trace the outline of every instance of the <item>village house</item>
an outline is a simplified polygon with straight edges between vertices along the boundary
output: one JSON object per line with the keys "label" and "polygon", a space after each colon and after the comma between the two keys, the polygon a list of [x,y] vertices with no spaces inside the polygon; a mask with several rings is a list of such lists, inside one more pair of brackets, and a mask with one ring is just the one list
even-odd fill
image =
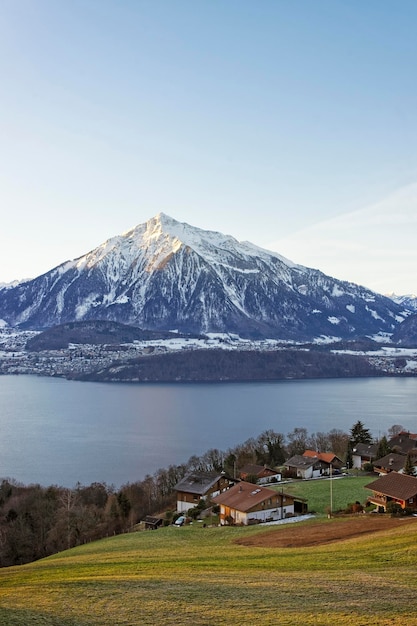
{"label": "village house", "polygon": [[362,469],[366,463],[373,463],[377,456],[378,447],[377,443],[370,444],[364,443],[357,443],[352,451],[352,467],[355,469]]}
{"label": "village house", "polygon": [[316,457],[306,457],[302,455],[295,455],[285,462],[285,468],[290,476],[296,478],[309,479],[321,476],[321,465]]}
{"label": "village house", "polygon": [[343,463],[341,459],[336,455],[332,452],[317,452],[313,450],[306,450],[303,454],[304,457],[316,458],[320,461],[322,469],[324,474],[329,474],[335,470],[339,470],[343,467]]}
{"label": "village house", "polygon": [[365,488],[373,491],[372,495],[367,498],[369,502],[377,506],[381,512],[386,512],[388,504],[392,502],[400,505],[402,509],[407,508],[417,510],[417,478],[412,476],[398,473],[393,471],[366,485]]}
{"label": "village house", "polygon": [[414,434],[407,431],[403,431],[388,441],[388,446],[393,452],[401,454],[406,455],[414,450],[417,455],[417,434]]}
{"label": "village house", "polygon": [[389,473],[393,471],[397,472],[402,473],[406,460],[406,456],[402,454],[390,453],[381,458],[376,460],[373,465],[374,471],[380,475],[384,475]]}
{"label": "village house", "polygon": [[213,471],[209,472],[199,471],[191,471],[182,480],[178,482],[175,488],[177,495],[177,511],[181,513],[187,511],[191,508],[197,506],[201,499],[211,500],[215,496],[227,489],[237,481],[226,475],[225,472],[219,472]]}
{"label": "village house", "polygon": [[321,453],[309,450],[307,450],[301,455],[296,455],[292,457],[285,462],[285,466],[290,476],[306,479],[317,478],[329,475],[334,471],[339,471],[342,466],[342,462],[337,456],[332,453]]}
{"label": "village house", "polygon": [[282,475],[276,471],[264,465],[251,464],[247,464],[240,470],[239,476],[242,480],[246,480],[250,477],[255,477],[258,484],[265,484],[265,483],[281,481]]}
{"label": "village house", "polygon": [[294,496],[265,487],[257,486],[252,483],[242,481],[213,498],[213,503],[220,505],[220,525],[246,525],[279,520],[288,517],[292,516],[298,512],[304,515],[307,511],[306,500],[298,498],[296,503]]}

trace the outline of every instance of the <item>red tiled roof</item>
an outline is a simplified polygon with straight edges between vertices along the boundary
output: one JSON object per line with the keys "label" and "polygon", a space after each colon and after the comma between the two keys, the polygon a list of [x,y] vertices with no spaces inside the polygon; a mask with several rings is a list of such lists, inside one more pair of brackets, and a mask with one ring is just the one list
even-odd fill
{"label": "red tiled roof", "polygon": [[314,451],[312,450],[306,450],[303,454],[303,456],[313,458],[315,457],[329,464],[333,462],[335,458],[337,459],[336,455],[334,453],[330,452],[323,453]]}

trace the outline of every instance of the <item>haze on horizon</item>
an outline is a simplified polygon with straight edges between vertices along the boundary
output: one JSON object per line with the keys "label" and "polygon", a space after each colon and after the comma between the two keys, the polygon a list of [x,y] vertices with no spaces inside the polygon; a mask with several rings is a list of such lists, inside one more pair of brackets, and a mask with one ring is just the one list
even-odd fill
{"label": "haze on horizon", "polygon": [[69,3],[46,0],[3,0],[0,18],[1,135],[0,154],[0,283],[37,276],[66,261],[77,257],[163,211],[174,218],[204,229],[216,230],[276,251],[293,261],[383,293],[417,293],[417,227],[417,121],[415,116],[417,43],[415,32],[417,4],[410,0],[395,5],[389,2],[282,0],[213,2],[112,0],[73,0]]}

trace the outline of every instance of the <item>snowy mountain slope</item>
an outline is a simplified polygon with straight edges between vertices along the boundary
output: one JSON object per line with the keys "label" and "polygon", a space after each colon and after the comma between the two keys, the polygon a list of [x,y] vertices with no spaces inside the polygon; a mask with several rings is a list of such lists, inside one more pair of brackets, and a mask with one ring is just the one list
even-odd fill
{"label": "snowy mountain slope", "polygon": [[10,325],[38,329],[78,320],[104,319],[156,330],[178,330],[184,332],[231,332],[250,337],[271,337],[295,340],[309,340],[319,336],[357,337],[366,334],[391,333],[407,315],[403,307],[389,299],[352,283],[339,281],[320,272],[294,263],[277,254],[217,232],[206,231],[180,223],[162,213],[120,236],[114,237],[82,257],[65,263],[34,279],[0,291],[0,317]]}
{"label": "snowy mountain slope", "polygon": [[410,310],[411,311],[417,311],[417,295],[413,294],[402,295],[398,295],[394,293],[390,293],[392,294],[387,294],[388,297],[401,306]]}

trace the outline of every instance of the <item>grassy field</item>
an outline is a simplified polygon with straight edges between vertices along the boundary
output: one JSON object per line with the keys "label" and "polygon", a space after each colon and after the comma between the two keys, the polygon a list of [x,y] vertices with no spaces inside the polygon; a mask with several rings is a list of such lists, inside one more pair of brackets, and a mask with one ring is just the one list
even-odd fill
{"label": "grassy field", "polygon": [[[364,485],[371,483],[378,476],[347,476],[332,479],[331,488],[330,493],[330,481],[324,479],[303,481],[301,480],[283,484],[282,488],[284,492],[308,499],[308,506],[309,510],[321,514],[327,514],[330,508],[330,498],[332,494],[332,511],[345,510],[348,504],[358,501],[364,505],[367,496],[372,493],[368,490],[364,489]],[[276,488],[280,490],[281,486]]]}
{"label": "grassy field", "polygon": [[[6,626],[74,626],[171,625],[202,626],[234,624],[330,626],[349,625],[410,626],[415,623],[415,600],[417,589],[417,556],[417,522],[399,529],[309,548],[259,548],[237,545],[234,540],[261,532],[280,532],[285,526],[238,528],[205,528],[200,524],[179,528],[169,527],[154,531],[133,533],[89,544],[28,565],[0,570],[0,624]],[[316,520],[296,523],[300,533]],[[328,524],[337,524],[339,520],[326,520]]]}

